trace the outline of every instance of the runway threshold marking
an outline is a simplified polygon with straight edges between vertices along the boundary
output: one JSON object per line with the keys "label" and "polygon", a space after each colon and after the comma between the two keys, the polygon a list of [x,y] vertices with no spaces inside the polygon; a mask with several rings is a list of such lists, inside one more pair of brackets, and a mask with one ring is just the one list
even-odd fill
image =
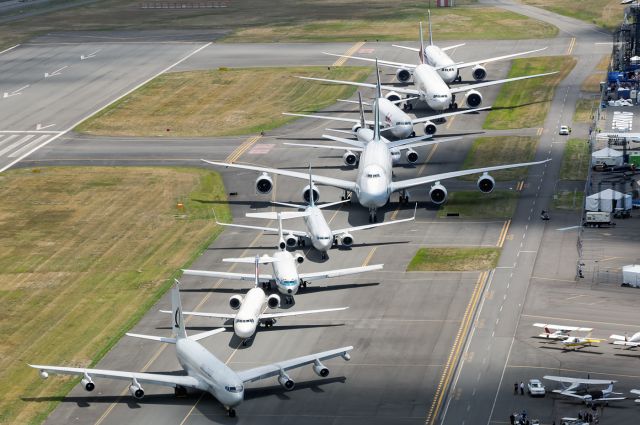
{"label": "runway threshold marking", "polygon": [[537,136],[541,136],[543,132],[544,128],[543,130],[543,127],[539,127],[541,128],[538,128],[537,133],[536,132]]}
{"label": "runway threshold marking", "polygon": [[260,135],[256,135],[247,139],[226,158],[224,162],[232,163],[236,161],[248,150],[263,136]]}
{"label": "runway threshold marking", "polygon": [[436,421],[449,386],[452,380],[467,334],[476,312],[490,272],[485,271],[481,273],[476,282],[474,290],[468,304],[449,356],[446,363],[431,406],[427,414],[425,425],[433,425]]}
{"label": "runway threshold marking", "polygon": [[[363,46],[364,46],[365,42],[359,42],[355,44],[344,53],[345,56],[350,56],[352,55]],[[349,58],[343,57],[339,57],[332,65],[332,66],[337,67],[339,67],[343,65],[348,59]]]}
{"label": "runway threshold marking", "polygon": [[576,43],[576,38],[574,37],[572,37],[567,51],[567,55],[571,55]]}

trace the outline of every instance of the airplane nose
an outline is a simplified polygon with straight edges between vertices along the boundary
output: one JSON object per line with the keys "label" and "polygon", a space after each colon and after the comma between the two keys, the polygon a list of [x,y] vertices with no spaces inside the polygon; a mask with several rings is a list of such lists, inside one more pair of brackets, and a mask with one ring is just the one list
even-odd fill
{"label": "airplane nose", "polygon": [[255,332],[255,328],[249,324],[245,323],[236,323],[235,328],[235,332],[238,337],[242,339],[247,339],[251,337],[254,333]]}
{"label": "airplane nose", "polygon": [[288,289],[287,291],[290,295],[292,293],[292,289]]}

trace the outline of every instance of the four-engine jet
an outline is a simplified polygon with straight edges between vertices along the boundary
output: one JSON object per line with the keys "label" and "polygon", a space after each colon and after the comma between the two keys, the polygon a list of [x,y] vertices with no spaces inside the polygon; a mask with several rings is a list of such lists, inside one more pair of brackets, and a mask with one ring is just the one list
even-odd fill
{"label": "four-engine jet", "polygon": [[176,345],[176,356],[186,375],[132,372],[83,368],[37,365],[28,365],[40,371],[40,376],[45,380],[51,373],[83,376],[81,384],[88,392],[96,389],[92,378],[106,378],[130,381],[129,393],[137,399],[143,398],[145,394],[142,384],[148,384],[174,387],[177,395],[183,395],[190,389],[208,392],[224,406],[230,416],[234,417],[236,413],[234,408],[242,402],[244,397],[244,384],[276,376],[279,383],[285,390],[292,390],[296,384],[285,372],[306,365],[313,365],[314,372],[321,377],[328,377],[329,369],[323,365],[322,361],[338,357],[349,360],[351,356],[347,353],[354,348],[350,346],[313,354],[241,371],[234,371],[196,341],[206,337],[224,331],[224,328],[214,330],[190,336],[186,333],[180,299],[179,286],[177,281],[171,292],[172,304],[172,324],[175,337],[164,337],[126,333],[130,336],[172,344]]}

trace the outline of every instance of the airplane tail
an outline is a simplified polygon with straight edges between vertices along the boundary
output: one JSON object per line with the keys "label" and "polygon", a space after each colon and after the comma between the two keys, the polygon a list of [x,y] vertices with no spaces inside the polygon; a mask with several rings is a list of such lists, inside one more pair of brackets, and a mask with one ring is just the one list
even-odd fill
{"label": "airplane tail", "polygon": [[380,75],[377,57],[375,62],[376,66],[375,65],[376,75],[376,98],[381,98],[382,96],[381,90]]}
{"label": "airplane tail", "polygon": [[429,45],[432,46],[433,46],[432,28],[431,19],[430,8],[428,11],[428,22],[429,40]]}
{"label": "airplane tail", "polygon": [[312,170],[310,162],[309,165],[309,206],[314,208],[315,204],[315,197],[313,189],[314,185],[313,186]]}
{"label": "airplane tail", "polygon": [[419,58],[420,64],[424,64],[425,63],[424,58],[424,44],[423,35],[422,22],[420,22],[419,28],[420,28],[419,32],[420,36],[420,45]]}
{"label": "airplane tail", "polygon": [[176,339],[182,339],[187,337],[182,310],[178,280],[175,280],[175,283],[172,289],[171,293],[172,309],[173,331],[176,335]]}
{"label": "airplane tail", "polygon": [[[286,242],[285,242],[283,234],[282,213],[277,213],[278,225],[279,247],[279,249],[282,251],[286,250]],[[311,189],[312,188],[308,189],[311,191],[310,197],[313,197],[313,193]]]}
{"label": "airplane tail", "polygon": [[379,105],[379,100],[381,96],[380,91],[380,84],[377,58],[376,60],[376,67],[377,89],[377,97],[374,102],[373,106],[374,124],[374,134],[373,141],[375,142],[380,141],[380,128]]}
{"label": "airplane tail", "polygon": [[360,124],[361,128],[366,128],[366,122],[364,114],[364,109],[361,94],[359,90],[358,93],[359,110],[360,114]]}

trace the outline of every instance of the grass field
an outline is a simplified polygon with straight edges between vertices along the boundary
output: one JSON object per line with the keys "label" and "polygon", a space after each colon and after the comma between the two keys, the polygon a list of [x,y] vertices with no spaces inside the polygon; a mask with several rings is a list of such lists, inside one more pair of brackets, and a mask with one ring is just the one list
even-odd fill
{"label": "grass field", "polygon": [[97,135],[124,136],[162,136],[181,137],[238,135],[254,133],[278,127],[297,118],[282,115],[282,112],[313,112],[335,103],[337,98],[349,98],[355,91],[355,87],[302,80],[294,77],[298,75],[345,80],[362,81],[370,74],[370,67],[332,67],[330,71],[325,67],[292,67],[280,68],[222,69],[211,71],[191,71],[164,74],[79,125],[75,131]]}
{"label": "grass field", "polygon": [[625,6],[620,4],[620,0],[585,0],[578,2],[571,0],[524,0],[524,3],[543,8],[562,15],[568,16],[588,22],[610,30],[612,30],[619,26],[623,18]]}
{"label": "grass field", "polygon": [[437,213],[438,217],[446,217],[449,213],[456,214],[463,218],[509,218],[513,216],[517,204],[518,192],[505,190],[495,190],[489,194],[485,194],[477,190],[472,191],[457,191],[449,194],[448,200],[440,209]]}
{"label": "grass field", "polygon": [[[468,169],[513,163],[528,162],[533,160],[538,139],[537,137],[519,136],[498,136],[494,137],[482,137],[475,140],[463,163],[463,169]],[[511,181],[520,179],[526,177],[528,167],[509,169],[490,173],[496,181]],[[472,175],[462,177],[459,179],[470,181],[478,180],[479,174]]]}
{"label": "grass field", "polygon": [[581,210],[582,206],[584,203],[584,191],[570,191],[562,190],[554,194],[554,198],[552,201],[552,208],[562,210]]}
{"label": "grass field", "polygon": [[582,139],[569,139],[566,144],[561,165],[560,176],[560,180],[586,180],[590,162],[589,147],[588,142]]}
{"label": "grass field", "polygon": [[556,71],[560,73],[549,76],[518,81],[502,85],[497,98],[483,125],[484,129],[510,129],[540,127],[544,124],[554,93],[555,87],[565,78],[575,65],[576,60],[568,56],[552,56],[518,59],[514,60],[508,77],[515,77]]}
{"label": "grass field", "polygon": [[[230,33],[229,41],[252,41],[265,42],[288,41],[359,41],[365,38],[371,39],[418,40],[417,21],[425,18],[429,4],[424,2],[389,2],[385,0],[309,0],[302,2],[278,0],[229,1],[227,8],[207,9],[142,9],[142,3],[128,0],[101,0],[76,7],[57,11],[45,5],[35,7],[42,13],[3,24],[0,28],[0,50],[18,43],[23,43],[35,35],[62,32],[94,31],[165,30],[220,31]],[[558,29],[548,24],[496,8],[465,6],[474,0],[462,0],[455,3],[461,7],[432,10],[437,40],[469,38],[520,39],[526,38],[555,37]],[[171,0],[164,3],[195,3],[191,0]],[[444,14],[454,14],[454,19],[445,19]],[[344,19],[351,16],[358,16],[355,20]],[[34,6],[27,6],[29,11],[34,11]]]}
{"label": "grass field", "polygon": [[420,248],[407,267],[407,271],[464,271],[487,270],[495,268],[497,264],[501,250],[500,248],[452,248]]}
{"label": "grass field", "polygon": [[576,122],[586,123],[590,123],[593,121],[592,117],[598,106],[600,98],[595,96],[590,98],[582,98],[577,101],[573,119]]}
{"label": "grass field", "polygon": [[[55,398],[64,396],[77,381],[65,378],[42,381],[36,371],[27,367],[26,362],[75,366],[93,366],[142,316],[168,288],[177,270],[193,261],[220,232],[211,216],[212,206],[226,221],[231,217],[226,205],[212,204],[208,201],[225,200],[224,187],[218,174],[204,170],[161,168],[62,168],[22,169],[0,174],[0,271],[2,314],[0,321],[0,383],[0,423],[13,424],[40,423],[55,406]],[[40,403],[23,399],[45,397]],[[176,208],[179,201],[185,205],[183,209]]]}

